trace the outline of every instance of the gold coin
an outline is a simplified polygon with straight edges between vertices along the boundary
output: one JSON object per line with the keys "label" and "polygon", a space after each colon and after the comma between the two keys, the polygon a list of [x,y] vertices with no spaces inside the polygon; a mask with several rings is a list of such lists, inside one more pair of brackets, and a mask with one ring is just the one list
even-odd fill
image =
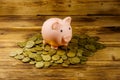
{"label": "gold coin", "polygon": [[78,49],[77,56],[80,57],[82,56],[83,52],[83,50],[82,49]]}
{"label": "gold coin", "polygon": [[59,63],[63,63],[63,59],[62,58],[58,60],[54,63],[58,63],[59,65]]}
{"label": "gold coin", "polygon": [[80,63],[80,58],[78,57],[72,57],[74,58],[69,58],[71,64],[76,64]]}
{"label": "gold coin", "polygon": [[62,55],[61,57],[63,60],[67,60],[68,57],[66,55]]}
{"label": "gold coin", "polygon": [[62,63],[63,68],[64,67],[68,67],[69,65],[65,63]]}
{"label": "gold coin", "polygon": [[67,54],[68,57],[75,57],[76,53],[75,53],[71,51],[70,50]]}
{"label": "gold coin", "polygon": [[32,48],[34,45],[35,44],[34,41],[29,41],[27,42],[25,47],[28,48]]}
{"label": "gold coin", "polygon": [[51,60],[51,56],[49,55],[41,55],[43,60],[46,61],[50,61]]}
{"label": "gold coin", "polygon": [[42,59],[41,55],[37,55],[36,53],[35,59],[34,57],[35,61],[39,61],[37,62],[42,61]]}
{"label": "gold coin", "polygon": [[17,54],[17,53],[13,51],[13,53],[12,51],[9,55],[10,57],[14,57],[19,54]]}
{"label": "gold coin", "polygon": [[34,64],[32,65],[36,64],[36,61],[30,61],[29,64]]}
{"label": "gold coin", "polygon": [[20,60],[24,58],[24,56],[22,55],[18,55],[13,58]]}
{"label": "gold coin", "polygon": [[48,51],[52,48],[50,46],[46,45],[44,49],[46,51]]}
{"label": "gold coin", "polygon": [[60,58],[60,56],[58,55],[53,55],[52,58],[52,60],[59,60]]}
{"label": "gold coin", "polygon": [[40,61],[42,62],[36,62],[35,67],[38,68],[42,68],[44,66],[44,62]]}
{"label": "gold coin", "polygon": [[44,62],[44,68],[48,68],[51,64],[51,62]]}
{"label": "gold coin", "polygon": [[30,61],[30,58],[28,57],[26,57],[22,59],[23,60],[21,61],[25,63]]}
{"label": "gold coin", "polygon": [[22,48],[25,47],[26,43],[27,42],[18,42],[17,45]]}
{"label": "gold coin", "polygon": [[65,54],[65,51],[63,50],[57,50],[57,55],[61,56]]}
{"label": "gold coin", "polygon": [[44,41],[40,40],[37,40],[36,39],[35,44],[40,44]]}
{"label": "gold coin", "polygon": [[35,50],[39,51],[43,50],[43,48],[37,45],[35,48]]}
{"label": "gold coin", "polygon": [[55,53],[56,55],[56,50],[54,49],[50,49],[49,52],[49,53],[52,57]]}

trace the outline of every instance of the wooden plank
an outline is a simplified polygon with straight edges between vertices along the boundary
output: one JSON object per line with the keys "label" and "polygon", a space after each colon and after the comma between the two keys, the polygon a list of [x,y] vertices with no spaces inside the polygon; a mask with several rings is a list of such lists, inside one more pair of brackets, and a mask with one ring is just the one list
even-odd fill
{"label": "wooden plank", "polygon": [[[1,58],[0,59],[0,80],[34,80],[86,80],[120,80],[120,27],[120,1],[118,0],[1,0],[0,3],[0,54]],[[82,33],[86,33],[92,36],[99,36],[100,38],[100,42],[106,44],[107,48],[100,50],[93,56],[89,57],[89,59],[85,65],[71,65],[70,67],[66,68],[60,67],[62,66],[57,66],[51,67],[47,69],[37,69],[32,65],[23,63],[20,61],[9,57],[9,53],[14,50],[18,49],[18,46],[15,44],[20,41],[24,41],[29,37],[36,33],[40,33],[41,27],[44,21],[49,18],[54,17],[58,17],[63,18],[67,16],[71,16],[72,18],[72,23],[73,31],[74,33],[78,33],[78,35]]]}
{"label": "wooden plank", "polygon": [[[46,79],[47,80],[94,80],[92,79],[97,80],[107,79],[112,80],[119,80],[120,76],[120,74],[119,76],[120,72],[117,70],[120,69],[120,66],[112,66],[100,67],[84,66],[84,68],[58,68],[42,69],[28,68],[22,67],[24,68],[18,67],[14,67],[15,65],[13,66],[12,67],[11,66],[9,67],[6,66],[6,69],[5,66],[0,69],[1,74],[0,77],[1,80],[7,80],[5,79],[13,80],[13,79],[17,80],[21,79],[26,80],[30,79],[28,80],[38,79],[40,78],[40,80],[42,79],[42,80]],[[30,67],[29,64],[28,66]]]}
{"label": "wooden plank", "polygon": [[[88,35],[95,36],[99,36],[101,38],[100,41],[109,46],[115,46],[113,45],[119,46],[120,42],[120,36],[119,38],[120,32],[120,27],[107,27],[91,26],[85,26],[81,27],[77,27],[79,28],[73,27],[73,33],[79,33],[78,35],[83,33],[87,33]],[[34,34],[36,33],[40,33],[41,31],[40,32],[40,27],[33,27],[25,28],[27,27],[20,28],[22,27],[15,28],[17,27],[6,28],[8,27],[4,28],[0,27],[0,37],[1,37],[0,41],[6,42],[8,41],[9,44],[12,44],[10,43],[9,42],[13,42],[16,41],[14,42],[22,41]],[[15,40],[13,37],[13,36],[16,38]]]}
{"label": "wooden plank", "polygon": [[[100,37],[102,39],[99,41],[109,41],[107,42],[111,41],[116,42],[114,41],[118,42],[117,41],[119,42],[120,40],[120,36],[119,38],[120,32],[120,27],[112,26],[111,27],[107,26],[109,27],[105,26],[106,27],[102,26],[104,27],[98,26],[82,26],[80,27],[73,27],[73,33],[80,33],[78,34],[86,33],[90,35],[94,35],[92,36],[96,35]],[[31,34],[36,33],[40,33],[41,31],[40,32],[41,28],[39,27],[15,27],[5,28],[1,26],[0,29],[1,35],[4,40],[4,36],[5,37],[9,39],[9,37],[11,37],[19,35],[18,37],[21,36],[25,36],[23,38],[27,37]],[[103,38],[105,37],[108,39]],[[9,35],[8,33],[9,31]],[[20,33],[17,33],[18,32]]]}
{"label": "wooden plank", "polygon": [[[57,17],[62,19],[66,17],[67,16],[38,16],[26,15],[28,16],[24,15],[25,16],[21,15],[22,16],[18,15],[19,16],[11,15],[7,16],[7,15],[5,16],[0,16],[0,22],[1,26],[9,28],[7,27],[25,27],[38,26],[42,26],[43,22],[48,19],[50,18]],[[89,25],[94,26],[120,26],[120,21],[119,23],[120,19],[120,16],[71,16],[72,18],[72,26],[76,27],[76,26],[80,27],[78,26],[91,26]]]}
{"label": "wooden plank", "polygon": [[114,0],[107,1],[109,0],[104,1],[102,0],[96,1],[98,0],[86,0],[88,1],[82,0],[83,1],[77,0],[60,0],[62,1],[54,0],[41,0],[43,1],[35,0],[31,0],[27,1],[23,0],[16,0],[18,1],[14,0],[10,1],[11,0],[1,0],[0,5],[0,15],[95,15],[93,14],[98,15],[118,15],[120,14],[120,10],[119,6],[120,4],[119,0],[113,1]]}
{"label": "wooden plank", "polygon": [[[97,64],[97,60],[98,61],[111,60],[120,60],[120,55],[119,57],[120,53],[119,55],[120,51],[120,47],[107,47],[106,49],[102,50],[101,50],[95,53],[97,54],[93,55],[95,56],[89,57],[89,60],[96,61]],[[114,59],[113,58],[114,56]],[[95,62],[94,63],[95,65]],[[103,61],[103,63],[104,63],[104,62]],[[102,64],[102,63],[101,62],[101,64]],[[93,65],[93,64],[92,63],[92,65]]]}
{"label": "wooden plank", "polygon": [[[102,60],[113,60],[113,56],[118,59],[120,58],[120,57],[117,56],[119,56],[120,48],[120,36],[119,38],[120,32],[115,31],[117,30],[113,31],[114,29],[113,27],[112,32],[110,27],[110,29],[108,28],[101,27],[95,28],[93,25],[93,28],[88,26],[84,26],[80,28],[79,27],[79,31],[78,28],[74,30],[73,28],[73,30],[77,32],[75,33],[79,33],[78,35],[85,32],[86,33],[92,36],[99,36],[100,38],[100,42],[105,44],[108,48],[107,48],[103,50],[98,52],[96,56],[90,58],[90,60],[96,60],[94,61],[99,60],[97,61]],[[29,37],[36,33],[40,33],[40,28],[33,29],[35,28],[31,27],[29,29],[25,27],[24,29],[24,26],[22,30],[22,28],[16,28],[10,27],[12,28],[6,28],[0,29],[1,34],[0,35],[0,44],[1,44],[0,46],[1,50],[0,50],[2,53],[0,54],[1,56],[4,55],[6,57],[5,55],[9,53],[10,51],[8,50],[11,50],[12,52],[12,50],[17,48],[17,47],[16,43],[19,42],[24,41]],[[4,59],[3,60],[5,60],[5,59],[7,60],[6,58]],[[5,53],[5,54],[1,54],[3,53]],[[102,56],[101,57],[101,58],[98,57]],[[4,52],[7,51],[9,52]]]}
{"label": "wooden plank", "polygon": [[[10,62],[9,64],[9,60],[6,65],[5,62],[1,64],[1,66],[0,73],[1,71],[0,79],[5,80],[3,79],[8,79],[9,77],[9,80],[18,79],[16,80],[23,78],[21,79],[25,80],[27,79],[32,80],[34,76],[36,80],[38,78],[45,80],[44,79],[52,80],[53,79],[59,80],[57,79],[62,80],[77,80],[81,79],[86,80],[91,80],[95,79],[100,80],[104,78],[108,79],[113,78],[110,80],[118,80],[120,76],[119,74],[120,74],[119,70],[120,68],[120,63],[118,62],[107,62],[109,61],[105,62],[106,61],[102,62],[101,61],[93,62],[93,63],[89,61],[90,64],[85,65],[87,66],[76,65],[78,66],[73,66],[69,68],[54,67],[47,69],[35,69],[34,66],[26,64],[20,63],[19,61],[15,61],[14,59],[14,62]],[[103,77],[103,74],[107,74],[105,75]],[[112,75],[111,77],[109,76]],[[15,73],[17,74],[14,74]],[[25,74],[22,74],[23,73]],[[63,76],[65,77],[62,77]]]}
{"label": "wooden plank", "polygon": [[[47,69],[37,69],[32,65],[24,63],[23,63],[20,61],[9,57],[9,53],[14,50],[18,49],[17,45],[16,47],[16,42],[23,41],[34,34],[40,32],[40,28],[38,27],[12,27],[4,28],[2,25],[0,28],[0,57],[1,55],[0,62],[0,80],[34,80],[32,79],[36,80],[40,79],[41,80],[119,80],[120,78],[120,60],[117,60],[117,62],[114,58],[119,58],[118,57],[118,56],[120,52],[120,47],[118,43],[116,44],[119,46],[114,47],[114,43],[111,42],[120,42],[120,36],[119,38],[120,33],[112,27],[113,28],[109,27],[91,26],[83,26],[77,31],[76,32],[82,31],[88,33],[88,34],[93,36],[96,35],[101,37],[100,42],[105,41],[105,43],[112,41],[108,44],[112,44],[110,45],[112,46],[108,45],[108,47],[102,50],[99,50],[94,56],[90,57],[89,58],[89,59],[85,65],[71,65],[70,67],[66,68],[60,67],[62,66],[57,66],[51,67]],[[79,28],[74,28],[77,29]],[[113,59],[113,55],[114,57]]]}

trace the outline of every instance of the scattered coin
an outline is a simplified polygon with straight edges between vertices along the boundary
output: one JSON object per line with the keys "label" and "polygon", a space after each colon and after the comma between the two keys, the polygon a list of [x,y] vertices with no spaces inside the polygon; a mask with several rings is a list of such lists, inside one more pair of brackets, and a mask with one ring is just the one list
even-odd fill
{"label": "scattered coin", "polygon": [[26,43],[27,42],[18,42],[17,45],[22,48],[25,47]]}
{"label": "scattered coin", "polygon": [[39,61],[37,62],[42,61],[42,59],[41,55],[37,55],[36,53],[35,59],[34,57],[35,61]]}
{"label": "scattered coin", "polygon": [[26,57],[22,59],[23,60],[21,61],[25,63],[30,61],[30,58],[28,57]]}
{"label": "scattered coin", "polygon": [[57,64],[62,63],[63,63],[63,59],[61,58],[54,63],[59,63]]}
{"label": "scattered coin", "polygon": [[35,50],[39,51],[43,50],[43,48],[37,45],[35,48]]}
{"label": "scattered coin", "polygon": [[83,52],[83,50],[82,49],[78,49],[77,56],[80,57],[82,56]]}
{"label": "scattered coin", "polygon": [[71,51],[70,50],[67,54],[68,57],[75,57],[76,53],[75,53]]}
{"label": "scattered coin", "polygon": [[32,41],[29,41],[27,42],[25,47],[28,48],[32,48],[34,45],[35,44],[34,41],[30,40]]}
{"label": "scattered coin", "polygon": [[44,62],[40,61],[42,62],[36,62],[35,67],[38,68],[42,68],[44,66]]}
{"label": "scattered coin", "polygon": [[58,55],[60,56],[65,55],[65,51],[63,50],[57,50],[57,55]]}
{"label": "scattered coin", "polygon": [[40,40],[37,40],[36,39],[35,44],[40,44],[44,41]]}
{"label": "scattered coin", "polygon": [[68,67],[69,65],[65,63],[62,63],[63,68],[64,67]]}
{"label": "scattered coin", "polygon": [[43,60],[46,61],[50,61],[51,60],[51,56],[49,55],[41,55]]}
{"label": "scattered coin", "polygon": [[20,60],[21,60],[25,57],[22,55],[18,55],[13,58]]}
{"label": "scattered coin", "polygon": [[48,45],[46,45],[44,49],[46,51],[48,51],[52,48]]}
{"label": "scattered coin", "polygon": [[48,54],[48,52],[44,51],[43,50],[42,54]]}
{"label": "scattered coin", "polygon": [[66,55],[62,55],[61,57],[63,60],[67,60],[68,57]]}
{"label": "scattered coin", "polygon": [[80,58],[78,57],[74,57],[69,59],[71,64],[76,64],[80,63]]}
{"label": "scattered coin", "polygon": [[60,58],[60,56],[58,55],[53,55],[52,58],[52,60],[59,60]]}
{"label": "scattered coin", "polygon": [[15,52],[12,52],[8,55],[11,57],[16,57],[14,56],[19,55]]}
{"label": "scattered coin", "polygon": [[29,64],[34,64],[32,65],[36,64],[36,61],[30,61]]}
{"label": "scattered coin", "polygon": [[51,62],[44,62],[44,68],[48,68],[51,64]]}
{"label": "scattered coin", "polygon": [[55,49],[52,49],[48,52],[52,57],[55,53],[56,55],[56,50]]}

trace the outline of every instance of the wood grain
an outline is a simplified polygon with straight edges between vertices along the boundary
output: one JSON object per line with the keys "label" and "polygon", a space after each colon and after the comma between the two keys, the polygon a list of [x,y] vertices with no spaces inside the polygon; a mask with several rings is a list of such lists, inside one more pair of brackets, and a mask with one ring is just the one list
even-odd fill
{"label": "wood grain", "polygon": [[[120,65],[120,60],[119,62],[120,56],[119,57],[120,49],[120,36],[119,38],[120,32],[112,31],[114,33],[108,33],[106,32],[111,32],[111,29],[108,28],[104,29],[104,27],[96,26],[98,28],[95,28],[95,26],[84,26],[78,30],[76,30],[79,36],[80,33],[78,32],[82,31],[87,33],[92,36],[94,36],[96,35],[100,37],[101,38],[100,41],[108,46],[106,47],[108,48],[98,51],[94,56],[90,57],[86,65],[71,65],[71,66],[67,68],[63,68],[60,66],[55,66],[48,69],[36,69],[33,65],[22,63],[21,61],[13,59],[14,58],[9,57],[9,53],[14,50],[18,49],[16,43],[20,41],[24,41],[29,37],[36,33],[39,33],[40,31],[40,27],[36,27],[36,29],[33,28],[35,27],[19,27],[21,28],[12,27],[8,28],[8,29],[1,26],[0,33],[1,31],[0,38],[0,57],[1,55],[0,62],[0,80],[22,80],[20,79],[27,80],[39,80],[37,79],[44,80],[104,80],[108,79],[113,80],[119,80],[120,78],[120,71],[119,73]],[[108,44],[109,40],[111,42]],[[113,43],[116,42],[117,42],[117,44]],[[90,27],[92,28],[89,28]]]}
{"label": "wood grain", "polygon": [[[120,80],[120,7],[120,0],[0,0],[0,80]],[[85,65],[71,65],[70,67],[66,68],[60,67],[62,66],[57,66],[51,67],[47,69],[37,69],[32,65],[26,63],[22,63],[21,61],[9,57],[9,53],[14,50],[19,49],[17,45],[15,44],[18,42],[24,41],[29,37],[37,33],[41,33],[41,27],[44,21],[49,18],[56,17],[63,18],[67,16],[71,16],[72,18],[72,23],[71,23],[73,30],[73,32],[78,34],[86,33],[91,36],[99,36],[100,40],[99,41],[107,46],[108,47],[95,53],[95,55],[90,57]]]}
{"label": "wood grain", "polygon": [[[6,27],[25,27],[38,26],[40,27],[43,23],[44,21],[50,18],[55,17],[62,18],[62,19],[66,17],[67,16],[46,16],[48,15],[44,16],[35,16],[27,15],[29,16],[21,15],[22,16],[18,15],[17,16],[15,15],[8,15],[10,16],[6,15],[8,16],[0,16],[0,22],[1,26]],[[119,20],[120,22],[120,16],[79,16],[75,15],[77,16],[71,16],[72,18],[72,25],[73,27],[76,26],[74,27],[79,26],[77,27],[86,26],[109,26],[107,27],[112,26],[120,26]]]}
{"label": "wood grain", "polygon": [[30,1],[22,0],[11,0],[13,1],[9,0],[1,0],[0,5],[0,15],[95,15],[93,14],[98,15],[100,14],[105,15],[119,15],[120,13],[120,7],[119,9],[120,4],[119,0],[109,0],[111,1],[105,0],[86,0],[88,1],[80,0],[60,0],[62,1],[54,0],[28,0]]}

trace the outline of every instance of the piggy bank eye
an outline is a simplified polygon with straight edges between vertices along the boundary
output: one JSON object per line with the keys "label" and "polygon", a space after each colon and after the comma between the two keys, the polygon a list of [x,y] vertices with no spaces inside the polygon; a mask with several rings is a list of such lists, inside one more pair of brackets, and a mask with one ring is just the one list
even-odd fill
{"label": "piggy bank eye", "polygon": [[63,30],[60,30],[60,32],[63,32]]}
{"label": "piggy bank eye", "polygon": [[71,30],[70,26],[69,29],[70,30]]}

